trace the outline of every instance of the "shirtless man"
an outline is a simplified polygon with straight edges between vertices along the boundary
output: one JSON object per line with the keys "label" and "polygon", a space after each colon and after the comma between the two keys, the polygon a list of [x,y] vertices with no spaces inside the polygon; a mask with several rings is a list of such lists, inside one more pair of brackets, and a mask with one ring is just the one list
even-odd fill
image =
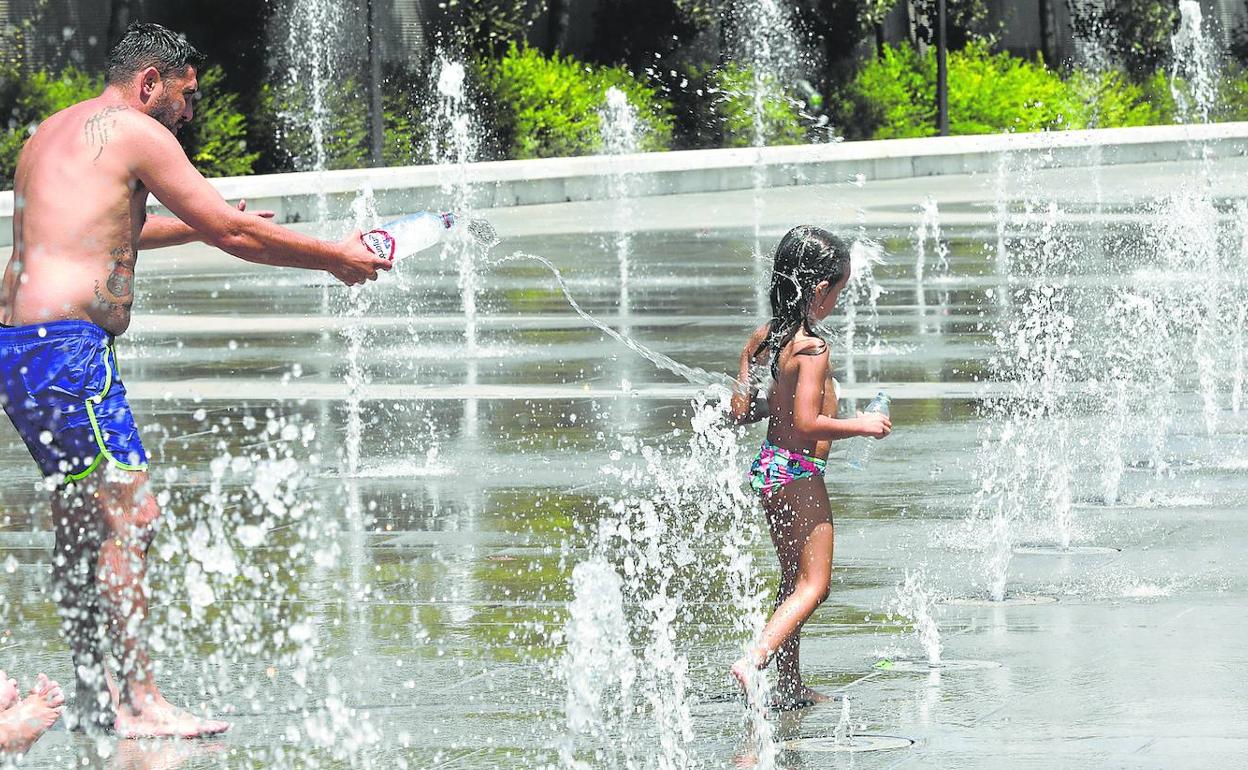
{"label": "shirtless man", "polygon": [[[374,279],[391,265],[360,243],[358,232],[337,243],[309,238],[228,204],[190,163],[174,135],[192,119],[202,55],[177,34],[155,24],[133,24],[110,53],[106,87],[101,95],[60,111],[43,122],[22,150],[14,180],[14,247],[0,295],[0,379],[0,401],[48,481],[56,533],[54,570],[63,628],[71,645],[77,678],[72,726],[113,728],[123,736],[202,736],[226,731],[227,723],[200,718],[172,706],[158,691],[141,627],[147,615],[145,558],[160,511],[149,488],[146,456],[121,382],[111,341],[130,325],[138,250],[199,240],[250,262],[327,271],[349,286]],[[146,216],[148,194],[160,200],[177,218]],[[117,668],[114,685],[109,659]]]}

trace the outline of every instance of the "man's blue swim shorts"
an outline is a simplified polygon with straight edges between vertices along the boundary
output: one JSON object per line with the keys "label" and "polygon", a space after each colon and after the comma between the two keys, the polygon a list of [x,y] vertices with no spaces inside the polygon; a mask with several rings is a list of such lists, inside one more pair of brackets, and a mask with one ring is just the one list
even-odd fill
{"label": "man's blue swim shorts", "polygon": [[74,482],[87,476],[104,462],[124,471],[146,471],[148,461],[118,371],[112,336],[99,326],[86,321],[66,320],[16,327],[0,327],[0,402],[46,478],[51,476],[61,482]]}

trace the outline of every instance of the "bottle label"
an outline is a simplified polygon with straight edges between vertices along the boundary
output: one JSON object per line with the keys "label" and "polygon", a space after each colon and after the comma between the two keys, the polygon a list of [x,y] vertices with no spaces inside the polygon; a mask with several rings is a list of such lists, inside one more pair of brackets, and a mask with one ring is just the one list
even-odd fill
{"label": "bottle label", "polygon": [[365,246],[369,248],[377,257],[393,261],[396,247],[395,239],[385,230],[376,229],[362,234],[361,239]]}

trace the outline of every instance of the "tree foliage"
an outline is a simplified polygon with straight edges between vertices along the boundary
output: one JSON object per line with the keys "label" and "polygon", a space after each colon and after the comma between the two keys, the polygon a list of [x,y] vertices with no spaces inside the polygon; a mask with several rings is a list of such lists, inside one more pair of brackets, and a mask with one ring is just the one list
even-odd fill
{"label": "tree foliage", "polygon": [[1119,62],[1137,81],[1144,81],[1167,62],[1171,54],[1171,38],[1179,22],[1178,0],[1107,0],[1103,5],[1083,0],[1067,0],[1075,36],[1083,39],[1100,41],[1111,50],[1112,58]]}
{"label": "tree foliage", "polygon": [[[956,50],[960,49],[985,35],[984,25],[988,17],[988,7],[987,0],[946,0],[946,33],[950,48]],[[936,41],[935,21],[937,17],[937,0],[916,0],[915,4],[920,16],[929,21],[917,30],[917,36],[922,42],[935,45]]]}
{"label": "tree foliage", "polygon": [[510,44],[523,42],[537,18],[547,9],[547,0],[441,0],[433,11],[428,28],[435,31],[435,44],[481,56],[497,56],[503,54]]}
{"label": "tree foliage", "polygon": [[691,59],[715,55],[702,36],[713,35],[717,44],[718,0],[601,0],[594,17],[593,60],[607,64],[622,64],[636,71],[651,69],[662,72]]}

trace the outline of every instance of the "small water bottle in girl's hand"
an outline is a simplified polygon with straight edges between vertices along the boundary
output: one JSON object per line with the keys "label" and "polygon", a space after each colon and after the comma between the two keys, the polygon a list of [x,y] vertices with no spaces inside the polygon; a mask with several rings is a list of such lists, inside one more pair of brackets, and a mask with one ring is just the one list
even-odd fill
{"label": "small water bottle in girl's hand", "polygon": [[487,221],[480,219],[470,219],[462,221],[453,212],[419,212],[385,223],[379,228],[364,233],[361,237],[364,244],[380,258],[396,261],[431,247],[442,241],[451,232],[463,226],[478,245],[489,248],[500,242],[494,228]]}
{"label": "small water bottle in girl's hand", "polygon": [[[847,460],[849,467],[855,470],[864,470],[870,459],[877,439],[861,436],[851,440],[851,445],[848,451]],[[891,399],[881,390],[864,410],[863,414],[874,413],[880,413],[887,417],[891,416],[889,408]]]}

